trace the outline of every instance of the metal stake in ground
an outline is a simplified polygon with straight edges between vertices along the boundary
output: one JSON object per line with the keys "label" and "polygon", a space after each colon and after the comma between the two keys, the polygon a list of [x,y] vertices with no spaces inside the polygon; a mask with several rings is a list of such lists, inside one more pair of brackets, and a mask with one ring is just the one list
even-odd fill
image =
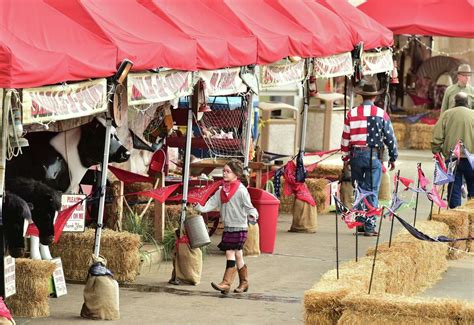
{"label": "metal stake in ground", "polygon": [[[419,193],[418,190],[416,194],[415,209],[414,218],[414,222],[413,226],[415,226],[416,222],[417,212],[418,205]],[[419,189],[420,183],[420,175],[419,171],[421,168],[421,163],[419,163],[417,164],[418,178],[417,185],[417,189]]]}
{"label": "metal stake in ground", "polygon": [[368,294],[370,294],[372,285],[374,272],[377,254],[379,241],[381,230],[382,223],[383,219],[384,211],[385,207],[382,207],[382,211],[380,221],[379,226],[376,243],[374,254],[373,262],[369,286]]}
{"label": "metal stake in ground", "polygon": [[[392,238],[394,222],[394,217],[392,214],[391,226],[390,230],[389,243],[389,249],[391,246]],[[397,180],[395,186],[394,194],[398,194],[399,181],[400,173],[400,169],[399,171],[398,169],[396,178]]]}

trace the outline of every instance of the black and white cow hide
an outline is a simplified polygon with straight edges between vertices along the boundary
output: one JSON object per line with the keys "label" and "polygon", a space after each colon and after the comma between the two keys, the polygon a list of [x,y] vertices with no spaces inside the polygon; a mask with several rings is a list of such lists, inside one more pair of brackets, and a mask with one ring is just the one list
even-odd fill
{"label": "black and white cow hide", "polygon": [[25,256],[25,249],[23,233],[25,221],[32,222],[30,207],[27,202],[17,195],[6,190],[5,194],[5,198],[3,203],[2,220],[4,227],[4,233],[6,246],[11,256],[16,258]]}

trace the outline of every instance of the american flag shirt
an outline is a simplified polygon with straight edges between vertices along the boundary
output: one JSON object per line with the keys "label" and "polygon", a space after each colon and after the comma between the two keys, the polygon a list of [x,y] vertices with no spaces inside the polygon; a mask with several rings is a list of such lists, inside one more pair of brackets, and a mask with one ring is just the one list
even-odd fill
{"label": "american flag shirt", "polygon": [[342,158],[345,161],[349,160],[349,155],[351,147],[367,147],[374,148],[378,150],[382,149],[384,143],[388,149],[390,160],[394,161],[398,158],[397,142],[389,116],[382,108],[376,106],[370,101],[364,101],[362,105],[352,108],[348,113],[345,120],[344,125],[341,144]]}

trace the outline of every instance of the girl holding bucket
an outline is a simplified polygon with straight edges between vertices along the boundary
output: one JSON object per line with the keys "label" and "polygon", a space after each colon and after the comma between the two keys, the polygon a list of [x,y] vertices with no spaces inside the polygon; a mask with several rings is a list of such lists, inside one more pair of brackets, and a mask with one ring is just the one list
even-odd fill
{"label": "girl holding bucket", "polygon": [[243,166],[240,161],[233,159],[226,164],[223,169],[223,185],[206,203],[204,207],[198,204],[194,207],[202,213],[205,213],[219,208],[224,227],[222,239],[218,246],[220,250],[225,251],[227,263],[223,279],[219,284],[212,282],[211,284],[214,289],[224,294],[228,293],[237,273],[239,274],[239,286],[233,291],[236,293],[242,293],[247,291],[249,286],[247,266],[244,262],[242,249],[247,238],[248,222],[252,223],[256,223],[258,216],[258,212],[253,206],[251,202],[249,193],[246,187],[242,183],[247,184],[243,171]]}

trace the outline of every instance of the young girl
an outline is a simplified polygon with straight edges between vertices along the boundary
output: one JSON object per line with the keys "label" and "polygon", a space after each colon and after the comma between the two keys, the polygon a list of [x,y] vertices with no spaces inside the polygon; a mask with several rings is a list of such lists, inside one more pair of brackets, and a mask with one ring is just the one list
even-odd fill
{"label": "young girl", "polygon": [[203,213],[211,211],[219,208],[224,227],[222,239],[218,246],[220,250],[225,251],[227,261],[226,268],[222,282],[218,284],[211,283],[212,287],[224,294],[228,294],[238,269],[240,284],[233,292],[238,293],[246,292],[249,286],[248,279],[247,267],[244,262],[242,249],[247,238],[247,230],[248,226],[247,222],[255,223],[258,218],[258,213],[251,203],[250,196],[246,187],[241,183],[241,179],[246,185],[246,181],[243,174],[243,167],[241,162],[237,160],[231,160],[224,166],[223,173],[223,185],[207,202],[204,206],[197,204],[196,209]]}

